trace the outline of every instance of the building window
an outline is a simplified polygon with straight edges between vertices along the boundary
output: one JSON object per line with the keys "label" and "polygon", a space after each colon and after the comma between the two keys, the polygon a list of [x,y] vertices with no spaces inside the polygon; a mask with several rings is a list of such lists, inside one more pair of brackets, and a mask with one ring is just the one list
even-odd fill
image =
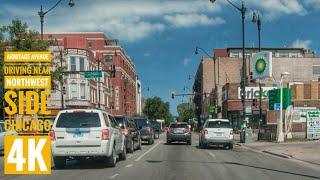
{"label": "building window", "polygon": [[78,97],[78,90],[77,83],[76,82],[72,82],[70,86],[70,95],[71,99],[77,99]]}
{"label": "building window", "polygon": [[304,99],[311,99],[311,84],[304,84]]}
{"label": "building window", "polygon": [[82,99],[86,99],[86,83],[80,83],[80,98]]}
{"label": "building window", "polygon": [[70,70],[72,71],[76,71],[76,57],[72,56],[70,58]]}
{"label": "building window", "polygon": [[83,57],[81,57],[79,58],[80,64],[80,71],[85,71],[85,62]]}
{"label": "building window", "polygon": [[313,65],[313,67],[312,65],[313,75],[320,75],[320,65]]}
{"label": "building window", "polygon": [[91,48],[92,48],[92,42],[93,41],[89,40],[86,42],[88,43],[88,47]]}

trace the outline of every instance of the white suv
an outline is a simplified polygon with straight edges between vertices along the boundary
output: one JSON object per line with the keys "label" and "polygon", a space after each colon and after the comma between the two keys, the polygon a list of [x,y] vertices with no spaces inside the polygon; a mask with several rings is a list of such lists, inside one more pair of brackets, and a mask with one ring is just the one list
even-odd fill
{"label": "white suv", "polygon": [[114,118],[105,111],[93,109],[73,109],[69,110],[63,110],[59,112],[53,124],[52,130],[50,131],[52,152],[54,163],[56,168],[61,168],[65,167],[67,158],[83,159],[88,157],[103,158],[108,166],[114,167],[116,164],[117,156],[122,160],[126,159],[126,149],[124,143],[125,138],[120,128]]}
{"label": "white suv", "polygon": [[222,145],[226,148],[229,149],[233,149],[233,130],[228,119],[208,119],[203,126],[203,128],[200,133],[199,136],[199,144],[200,148],[206,148],[210,146],[211,145]]}

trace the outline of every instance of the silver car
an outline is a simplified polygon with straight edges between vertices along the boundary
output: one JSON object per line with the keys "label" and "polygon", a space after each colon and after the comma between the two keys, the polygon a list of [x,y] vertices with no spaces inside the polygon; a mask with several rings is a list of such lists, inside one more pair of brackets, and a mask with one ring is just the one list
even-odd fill
{"label": "silver car", "polygon": [[208,119],[203,126],[203,128],[200,133],[199,136],[199,147],[202,148],[206,148],[212,145],[221,145],[226,148],[229,149],[233,149],[233,130],[228,119]]}
{"label": "silver car", "polygon": [[192,144],[191,139],[191,132],[190,128],[188,124],[184,122],[177,122],[175,123],[171,123],[167,132],[167,144],[169,144],[173,142],[185,142],[189,145],[191,145]]}
{"label": "silver car", "polygon": [[82,159],[89,157],[104,159],[105,164],[112,167],[116,166],[117,155],[121,161],[122,160],[126,159],[126,155],[125,138],[121,130],[113,116],[102,110],[90,109],[75,109],[71,110],[66,110],[60,111],[55,120],[50,134],[51,138],[52,154],[54,162],[56,168],[61,168],[65,167],[67,158]]}

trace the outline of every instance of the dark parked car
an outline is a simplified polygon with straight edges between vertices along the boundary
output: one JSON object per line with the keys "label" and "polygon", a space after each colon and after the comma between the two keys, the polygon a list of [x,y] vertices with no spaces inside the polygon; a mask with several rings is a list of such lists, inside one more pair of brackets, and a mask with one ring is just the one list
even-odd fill
{"label": "dark parked car", "polygon": [[155,120],[151,120],[150,122],[154,132],[154,139],[159,139],[160,131],[160,124]]}
{"label": "dark parked car", "polygon": [[141,140],[143,141],[147,141],[149,145],[154,143],[154,134],[153,129],[151,125],[147,119],[143,118],[134,118],[134,121],[140,132]]}
{"label": "dark parked car", "polygon": [[126,147],[128,152],[131,153],[136,149],[141,149],[141,142],[140,133],[134,122],[132,120],[125,116],[116,116],[115,118],[117,122],[122,130],[122,131],[125,136],[125,141]]}
{"label": "dark parked car", "polygon": [[188,124],[184,122],[177,122],[175,123],[171,123],[167,132],[167,144],[169,144],[172,142],[182,141],[183,142],[187,142],[188,145],[191,145],[191,132]]}

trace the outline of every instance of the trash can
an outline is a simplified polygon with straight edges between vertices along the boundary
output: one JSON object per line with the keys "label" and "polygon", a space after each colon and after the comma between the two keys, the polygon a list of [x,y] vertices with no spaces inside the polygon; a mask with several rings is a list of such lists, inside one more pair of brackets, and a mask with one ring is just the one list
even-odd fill
{"label": "trash can", "polygon": [[240,133],[240,143],[245,143],[252,142],[253,132],[251,128],[244,128]]}

